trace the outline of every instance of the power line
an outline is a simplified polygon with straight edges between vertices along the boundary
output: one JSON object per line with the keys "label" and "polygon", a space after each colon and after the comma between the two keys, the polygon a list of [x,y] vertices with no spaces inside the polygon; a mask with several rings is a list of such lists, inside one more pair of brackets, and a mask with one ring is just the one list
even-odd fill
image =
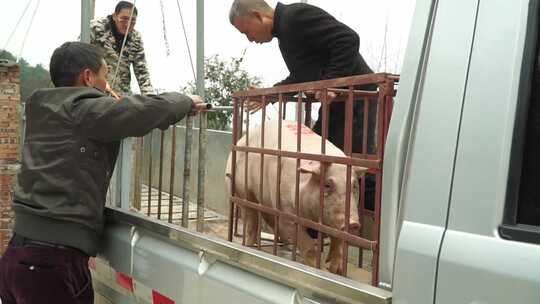
{"label": "power line", "polygon": [[8,38],[3,48],[3,50],[6,50],[8,45],[12,38],[14,34],[18,28],[29,7],[33,0],[29,0],[27,4],[17,22],[11,33]]}
{"label": "power line", "polygon": [[31,29],[36,15],[40,4],[40,0],[38,0],[28,27],[24,37],[23,42],[20,49],[17,59],[17,62],[19,62],[21,58],[27,39]]}
{"label": "power line", "polygon": [[193,61],[190,48],[189,41],[187,35],[186,28],[184,22],[182,13],[181,8],[179,2],[179,0],[176,0],[179,12],[181,23],[187,48],[192,71],[195,83],[197,80],[197,78]]}

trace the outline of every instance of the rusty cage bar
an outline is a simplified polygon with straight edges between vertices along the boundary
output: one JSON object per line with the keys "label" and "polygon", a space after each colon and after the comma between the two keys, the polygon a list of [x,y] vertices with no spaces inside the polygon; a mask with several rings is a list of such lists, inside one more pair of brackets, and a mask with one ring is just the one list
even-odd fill
{"label": "rusty cage bar", "polygon": [[[363,250],[369,250],[373,253],[371,263],[371,283],[375,286],[378,282],[378,258],[382,185],[382,167],[385,141],[388,129],[399,76],[383,73],[377,73],[343,78],[244,91],[234,93],[232,160],[228,238],[231,242],[237,235],[240,216],[239,207],[257,213],[257,226],[256,247],[261,249],[261,217],[273,218],[273,225],[268,225],[274,233],[272,254],[277,255],[277,243],[286,241],[279,236],[281,223],[293,223],[295,232],[292,241],[292,260],[297,260],[298,236],[300,228],[308,228],[317,231],[317,250],[315,267],[321,268],[321,255],[324,245],[323,234],[339,240],[344,243],[340,274],[347,276],[348,252],[349,245],[359,248],[359,267],[362,267]],[[301,216],[300,195],[300,163],[304,160],[318,161],[321,165],[321,176],[325,176],[326,167],[331,164],[347,165],[346,176],[345,228],[341,230],[325,225],[322,220],[325,204],[325,197],[323,190],[325,177],[320,179],[318,221]],[[250,115],[246,112],[247,102],[254,101],[278,103],[278,145],[273,148],[265,146],[264,130],[267,123],[266,107],[262,110],[260,147],[250,146]],[[238,153],[245,155],[244,184],[247,194],[248,180],[247,176],[249,164],[258,170],[260,175],[260,186],[258,190],[261,198],[264,188],[272,183],[276,184],[276,207],[270,207],[238,195],[236,187],[237,165]],[[329,135],[329,113],[331,105],[340,102],[345,103],[344,136],[343,157],[326,154],[326,140]],[[320,154],[304,152],[302,148],[302,123],[311,129],[312,103],[322,103],[322,125]],[[294,196],[294,213],[283,211],[282,206],[281,188],[283,183],[281,179],[283,158],[296,160],[296,170]],[[296,148],[293,152],[282,149],[282,120],[286,117],[287,103],[296,102]],[[363,130],[361,138],[361,151],[354,151],[353,147],[360,143],[353,140],[353,119],[354,104],[360,100],[364,101],[362,114],[363,122]],[[360,188],[359,202],[351,202],[351,179],[353,166],[367,167],[367,173],[360,181]],[[277,158],[277,180],[264,180],[264,161],[271,157]],[[371,175],[375,181],[375,198],[372,210],[366,206],[366,184],[367,174]],[[349,224],[352,208],[357,205],[361,229],[360,233],[349,232]],[[362,236],[364,217],[373,219],[372,233],[368,236]],[[248,162],[248,153],[260,154],[260,163],[252,164]],[[375,119],[374,138],[370,139],[369,119]],[[246,223],[242,223],[242,244],[246,243]],[[244,146],[236,145],[243,135],[248,138]],[[331,102],[326,98],[331,93],[337,97]],[[369,149],[370,140],[374,141],[374,151]],[[373,111],[372,107],[376,107],[376,115],[370,115]],[[321,98],[315,98],[318,92]]]}
{"label": "rusty cage bar", "polygon": [[[205,207],[205,194],[207,151],[207,119],[205,111],[198,114],[199,126],[197,174],[197,196],[195,200],[190,195],[192,171],[192,163],[194,122],[195,116],[187,116],[184,121],[185,133],[184,147],[182,179],[181,183],[175,179],[175,175],[177,167],[177,160],[181,160],[177,152],[177,124],[165,131],[154,130],[143,137],[137,139],[133,151],[135,152],[134,173],[133,201],[131,207],[133,211],[144,213],[147,217],[152,217],[188,228],[191,219],[196,222],[194,228],[201,233],[204,229]],[[215,107],[208,106],[209,112],[226,111],[233,111],[232,107]],[[170,138],[169,156],[165,156],[165,138]],[[196,205],[194,216],[190,216],[190,203]],[[164,178],[168,174],[169,179],[167,192],[163,189],[165,185]],[[180,197],[175,196],[175,189],[181,189]],[[164,169],[165,163],[171,165],[167,173]],[[157,171],[157,181],[155,175]]]}

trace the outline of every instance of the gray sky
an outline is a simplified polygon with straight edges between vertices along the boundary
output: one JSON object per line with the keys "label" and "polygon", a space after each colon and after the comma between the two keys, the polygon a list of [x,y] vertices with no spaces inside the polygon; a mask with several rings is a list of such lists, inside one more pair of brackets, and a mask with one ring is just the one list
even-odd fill
{"label": "gray sky", "polygon": [[[386,56],[387,60],[386,71],[399,72],[408,37],[408,33],[414,8],[415,0],[308,0],[308,3],[319,6],[358,32],[361,39],[361,52],[373,69],[380,71],[385,71],[384,60],[380,61],[384,43],[385,23],[388,27],[386,41],[387,49]],[[47,66],[53,50],[63,42],[78,39],[80,31],[80,0],[0,0],[0,19],[2,23],[0,30],[0,47],[2,49],[28,2],[32,1],[29,9],[7,47],[13,53],[18,54],[36,4],[40,4],[26,43],[22,56],[32,64],[40,63]],[[177,7],[175,0],[163,0],[167,36],[170,47],[170,56],[166,54],[160,2],[155,0],[135,0],[139,13],[136,27],[142,34],[154,87],[169,90],[175,90],[193,79]],[[279,51],[276,40],[264,45],[251,44],[231,26],[228,20],[228,13],[232,0],[206,0],[205,5],[205,50],[206,56],[217,54],[224,58],[241,55],[246,48],[246,59],[243,66],[250,74],[261,77],[265,85],[270,85],[284,78],[288,73]],[[193,56],[195,56],[195,0],[180,1]],[[113,12],[117,0],[96,0],[96,17],[105,16]],[[269,0],[270,5],[275,5],[277,1]],[[282,3],[300,2],[283,0]]]}

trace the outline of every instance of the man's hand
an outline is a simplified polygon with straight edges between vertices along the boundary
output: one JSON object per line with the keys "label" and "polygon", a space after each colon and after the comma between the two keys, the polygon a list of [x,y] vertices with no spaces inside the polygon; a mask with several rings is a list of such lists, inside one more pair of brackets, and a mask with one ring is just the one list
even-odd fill
{"label": "man's hand", "polygon": [[265,103],[264,106],[262,100],[248,100],[247,103],[247,108],[246,110],[251,114],[253,114],[257,112],[267,105]]}
{"label": "man's hand", "polygon": [[199,112],[203,112],[208,111],[209,107],[207,106],[209,105],[204,102],[203,98],[197,95],[192,95],[188,96],[192,99],[194,106],[194,111],[189,115],[196,115],[198,111]]}
{"label": "man's hand", "polygon": [[105,91],[110,95],[117,100],[120,100],[121,99],[120,95],[115,92],[114,91],[110,86],[108,82],[107,82]]}
{"label": "man's hand", "polygon": [[[307,91],[306,94],[315,94],[315,99],[321,102],[323,102],[323,95],[321,90],[316,90],[318,91]],[[327,91],[326,101],[329,102],[331,102],[338,96],[337,93],[331,91]]]}
{"label": "man's hand", "polygon": [[[247,107],[246,111],[247,111],[251,114],[253,114],[257,112],[267,105],[268,104],[263,104],[262,100],[247,100]],[[249,87],[250,90],[257,89],[258,89],[258,87],[252,86]]]}

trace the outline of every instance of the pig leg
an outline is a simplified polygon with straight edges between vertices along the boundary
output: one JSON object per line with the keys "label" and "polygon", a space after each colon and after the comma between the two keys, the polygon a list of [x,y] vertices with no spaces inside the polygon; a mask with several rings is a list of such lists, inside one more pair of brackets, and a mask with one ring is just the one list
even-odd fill
{"label": "pig leg", "polygon": [[[245,227],[245,245],[251,247],[255,246],[257,241],[258,223],[258,214],[255,210],[245,207],[241,207],[242,216],[242,220]],[[248,194],[248,200],[252,202],[257,202],[255,198]]]}
{"label": "pig leg", "polygon": [[330,248],[326,261],[329,265],[328,270],[333,273],[340,275],[344,275],[344,270],[342,266],[342,261],[344,254],[343,255],[344,247],[344,243],[341,239],[331,237]]}
{"label": "pig leg", "polygon": [[312,267],[316,267],[317,248],[316,244],[318,239],[312,239],[307,232],[306,228],[302,228],[299,232],[298,239],[298,248],[304,260],[304,264]]}

